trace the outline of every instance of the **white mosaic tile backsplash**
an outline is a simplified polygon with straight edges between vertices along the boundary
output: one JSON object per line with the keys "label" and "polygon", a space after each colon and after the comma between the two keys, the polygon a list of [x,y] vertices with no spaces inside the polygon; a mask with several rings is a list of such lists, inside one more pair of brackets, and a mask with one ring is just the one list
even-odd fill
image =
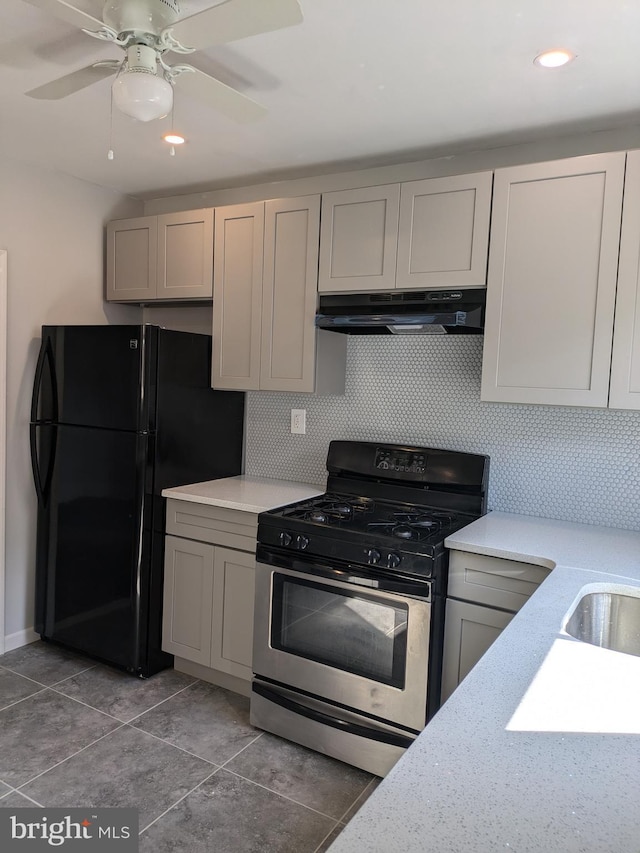
{"label": "white mosaic tile backsplash", "polygon": [[[366,337],[349,337],[346,393],[343,398],[260,392],[248,393],[246,474],[304,481],[324,486],[326,454],[331,439],[345,439],[397,442],[485,453],[491,457],[488,509],[640,530],[640,412],[486,403],[480,401],[482,337]],[[307,435],[290,435],[290,409],[307,409]]]}

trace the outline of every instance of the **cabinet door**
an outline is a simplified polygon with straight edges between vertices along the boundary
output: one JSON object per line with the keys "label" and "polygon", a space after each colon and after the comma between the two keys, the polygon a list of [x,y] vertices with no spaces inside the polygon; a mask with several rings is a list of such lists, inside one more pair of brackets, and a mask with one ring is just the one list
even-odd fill
{"label": "cabinet door", "polygon": [[323,194],[322,200],[322,214],[318,292],[351,292],[394,289],[395,283],[400,186],[395,184]]}
{"label": "cabinet door", "polygon": [[624,204],[614,330],[613,349],[609,407],[640,410],[640,151],[628,152],[625,181]]}
{"label": "cabinet door", "polygon": [[481,399],[493,401],[607,407],[625,158],[624,153],[612,153],[499,170],[495,172]]}
{"label": "cabinet door", "polygon": [[206,666],[211,665],[211,638],[214,566],[214,546],[194,541],[171,536],[165,536],[165,564],[163,610],[163,650]]}
{"label": "cabinet door", "polygon": [[105,296],[107,301],[148,301],[156,299],[157,257],[157,217],[150,216],[109,222],[107,226],[106,291]]}
{"label": "cabinet door", "polygon": [[450,554],[449,566],[448,593],[451,597],[471,601],[492,607],[514,611],[519,610],[548,576],[550,569],[539,565],[462,551],[453,550]]}
{"label": "cabinet door", "polygon": [[157,219],[158,225],[158,248],[157,299],[182,299],[211,298],[213,281],[213,208],[202,209],[159,215]]}
{"label": "cabinet door", "polygon": [[292,199],[268,201],[265,206],[265,228],[260,389],[296,392],[314,392],[315,375],[316,339],[315,317],[317,296],[318,247],[320,212],[320,197],[316,195]]}
{"label": "cabinet door", "polygon": [[442,701],[445,701],[480,659],[511,620],[515,614],[465,602],[447,599],[446,606],[442,687]]}
{"label": "cabinet door", "polygon": [[212,387],[221,389],[258,390],[260,382],[260,368],[264,219],[264,202],[215,209],[214,270]]}
{"label": "cabinet door", "polygon": [[466,175],[429,179],[401,184],[396,288],[462,287],[484,287],[486,283],[492,179],[491,171]]}
{"label": "cabinet door", "polygon": [[245,679],[252,679],[252,658],[255,576],[255,554],[217,547],[215,551],[215,562],[213,600],[213,625],[211,649],[211,668]]}

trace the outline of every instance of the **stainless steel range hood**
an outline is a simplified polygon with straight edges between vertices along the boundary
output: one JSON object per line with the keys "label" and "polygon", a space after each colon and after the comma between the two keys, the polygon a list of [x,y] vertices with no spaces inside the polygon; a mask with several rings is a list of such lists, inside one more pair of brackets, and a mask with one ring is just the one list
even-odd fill
{"label": "stainless steel range hood", "polygon": [[317,327],[347,334],[481,334],[484,327],[485,302],[486,292],[484,288],[477,289],[437,290],[359,294],[320,295],[316,322]]}

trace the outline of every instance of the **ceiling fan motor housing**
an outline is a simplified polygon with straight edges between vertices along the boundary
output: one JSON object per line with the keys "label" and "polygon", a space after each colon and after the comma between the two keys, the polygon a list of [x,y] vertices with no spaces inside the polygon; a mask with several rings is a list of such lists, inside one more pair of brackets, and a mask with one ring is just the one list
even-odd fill
{"label": "ceiling fan motor housing", "polygon": [[103,10],[103,19],[106,24],[118,33],[130,32],[151,33],[156,35],[174,23],[180,16],[180,8],[178,0],[106,0]]}

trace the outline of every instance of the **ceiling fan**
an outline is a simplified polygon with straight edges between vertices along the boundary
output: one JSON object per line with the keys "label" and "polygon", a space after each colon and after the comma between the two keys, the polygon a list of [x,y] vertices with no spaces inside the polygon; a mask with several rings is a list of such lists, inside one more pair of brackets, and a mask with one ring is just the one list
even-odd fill
{"label": "ceiling fan", "polygon": [[124,59],[99,61],[25,93],[32,98],[51,100],[61,99],[109,76],[117,75],[112,87],[113,101],[116,107],[126,114],[141,121],[149,121],[166,116],[172,109],[174,84],[212,108],[239,122],[251,121],[264,115],[267,110],[252,99],[192,66],[185,64],[170,65],[164,60],[167,53],[187,54],[211,46],[287,27],[302,22],[302,15],[298,0],[227,0],[188,17],[181,17],[180,0],[105,0],[101,20],[63,0],[25,0],[31,4],[79,28],[88,35],[115,44],[125,52]]}

